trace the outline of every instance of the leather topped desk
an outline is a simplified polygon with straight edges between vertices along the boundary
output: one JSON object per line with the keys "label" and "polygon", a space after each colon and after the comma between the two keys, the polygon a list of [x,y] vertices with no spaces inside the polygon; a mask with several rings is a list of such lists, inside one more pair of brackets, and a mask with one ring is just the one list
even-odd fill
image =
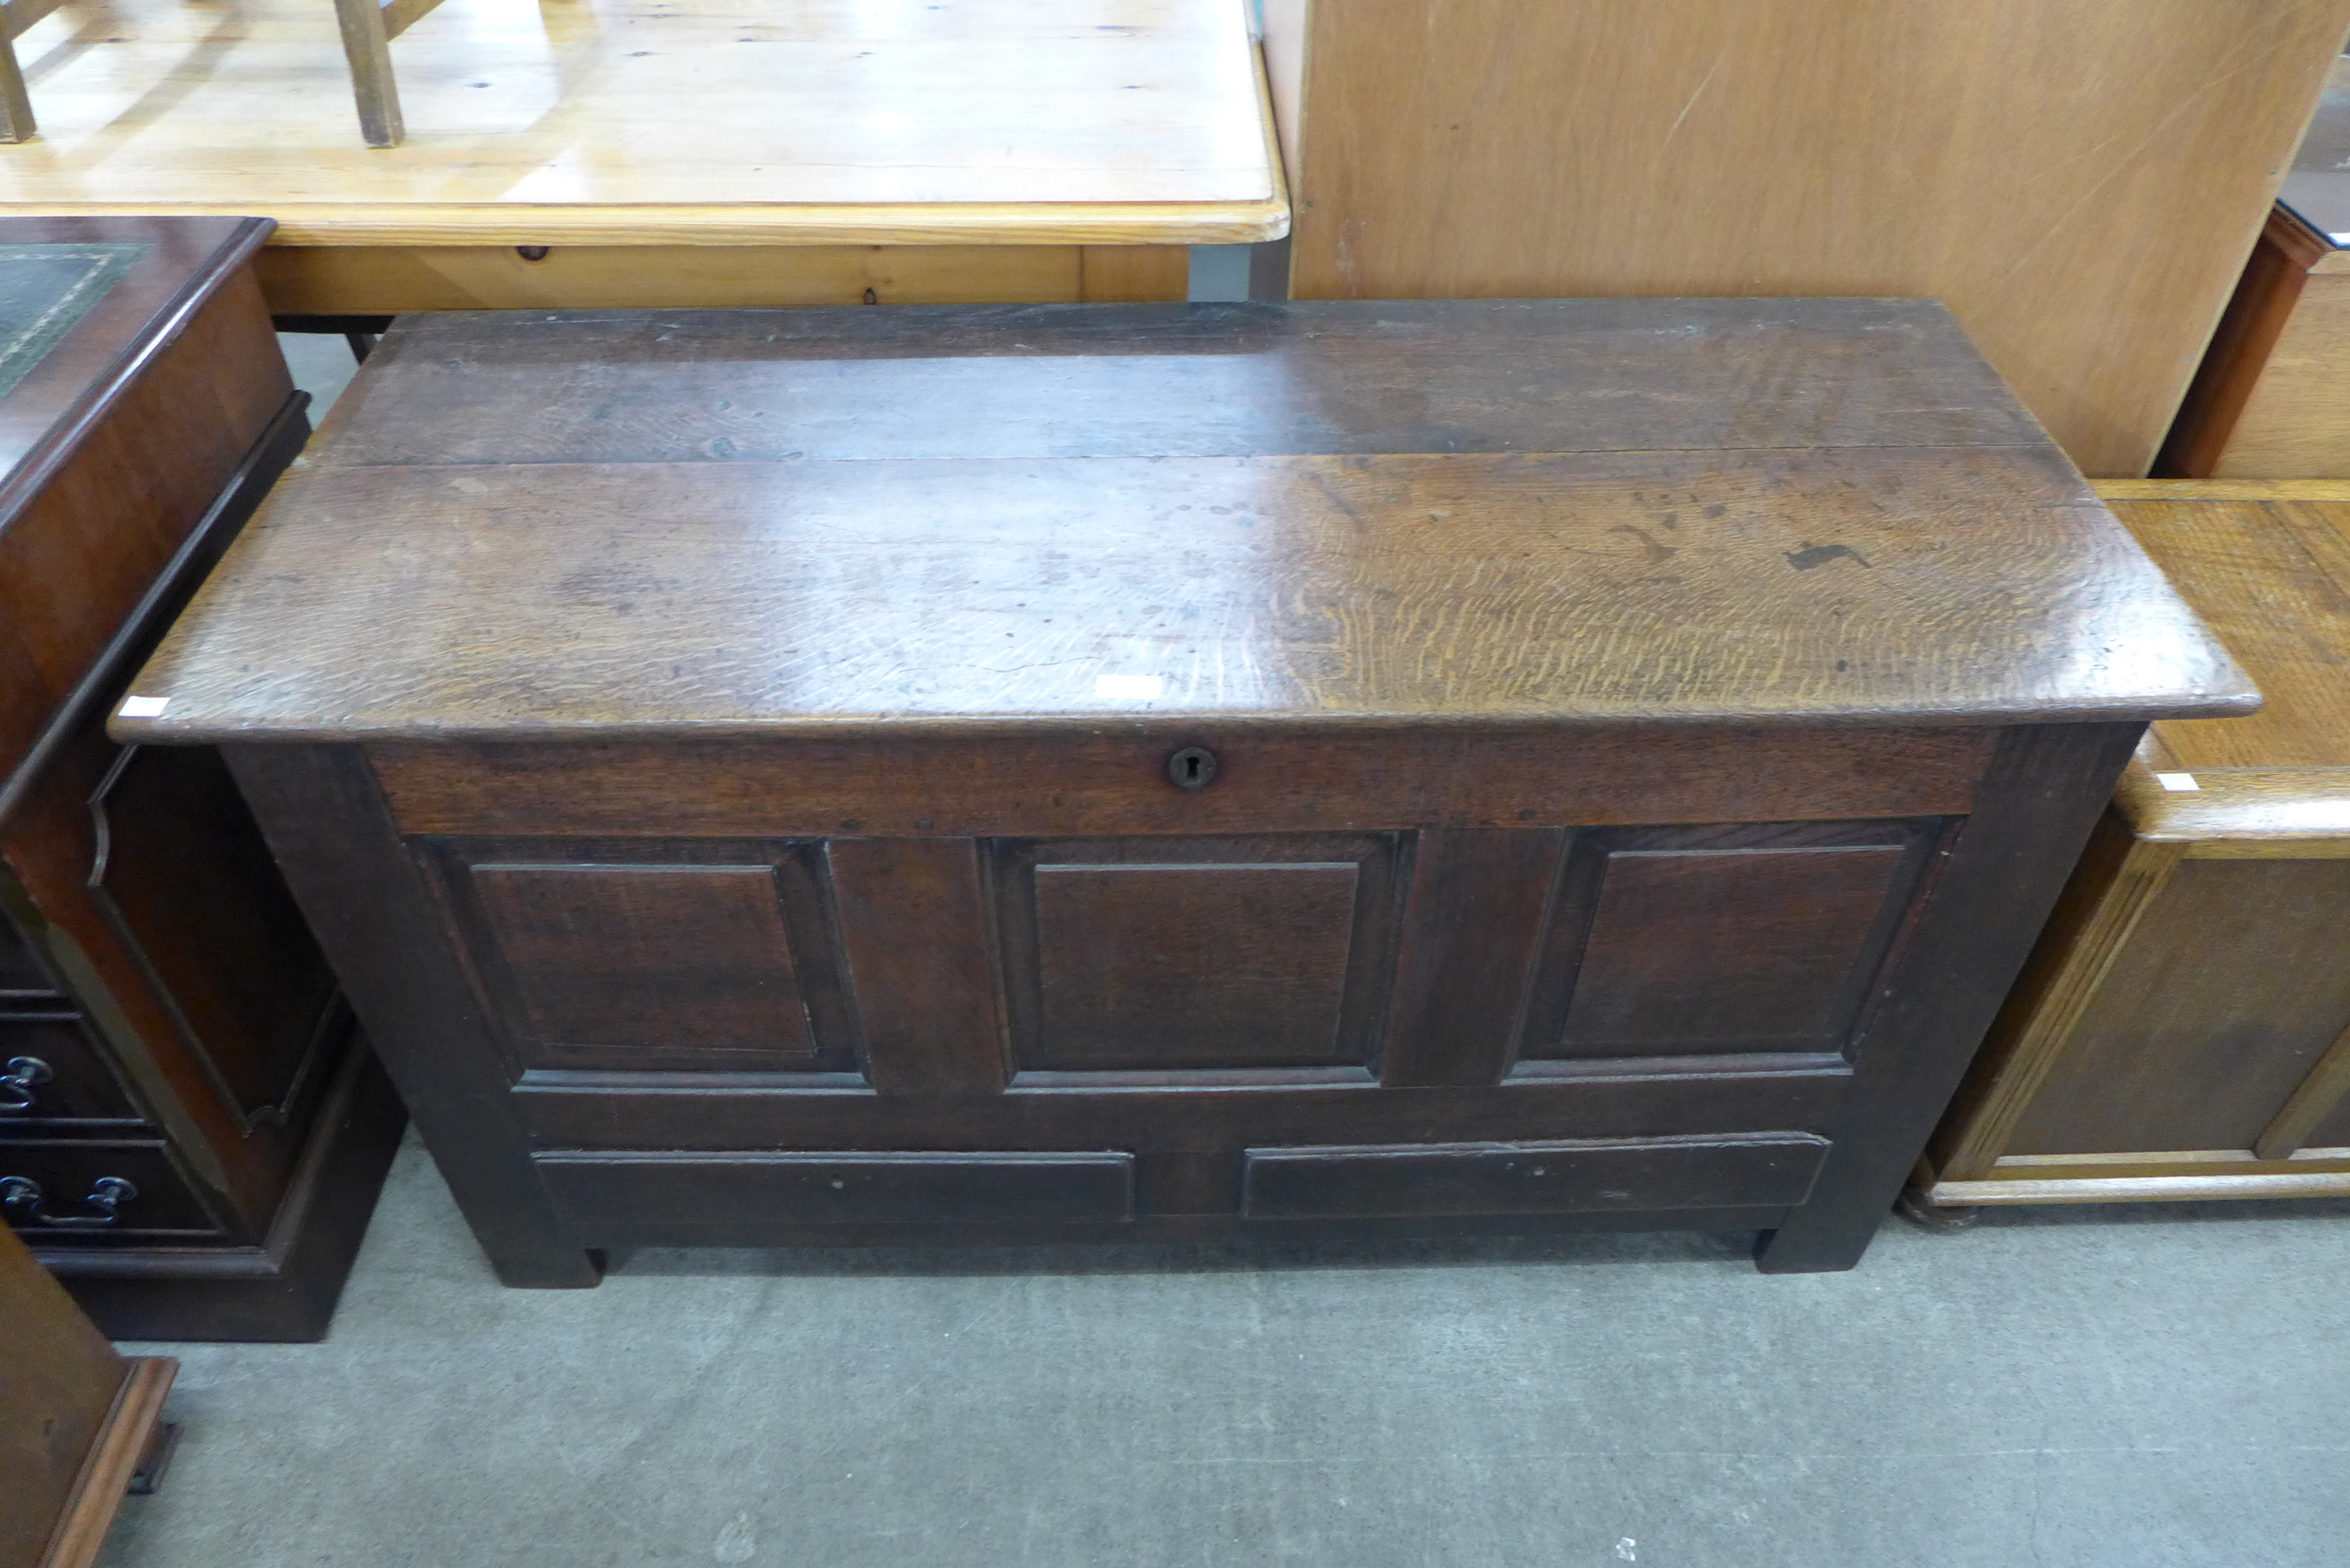
{"label": "leather topped desk", "polygon": [[1756,1230],[1767,1270],[1849,1267],[1895,1197],[2147,719],[2249,711],[2257,694],[1936,305],[1913,301],[1618,300],[454,316],[401,322],[141,677],[113,731],[137,742],[220,743],[482,1242],[510,1283],[589,1284],[609,1245],[1246,1235],[1594,1224]]}

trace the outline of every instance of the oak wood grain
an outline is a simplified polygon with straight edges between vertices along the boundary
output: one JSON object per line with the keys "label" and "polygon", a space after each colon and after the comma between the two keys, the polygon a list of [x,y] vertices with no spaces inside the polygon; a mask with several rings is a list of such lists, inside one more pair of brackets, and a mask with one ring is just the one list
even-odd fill
{"label": "oak wood grain", "polygon": [[1924,300],[1700,298],[1678,300],[1329,302],[1072,308],[1055,305],[736,312],[546,310],[520,316],[452,314],[403,322],[380,343],[307,455],[310,465],[858,458],[997,458],[1954,446],[2048,447],[2046,440],[1938,304]]}
{"label": "oak wood grain", "polygon": [[2117,514],[2212,629],[2255,677],[2269,701],[2259,714],[2221,723],[2165,722],[2158,733],[2185,769],[2350,767],[2350,545],[2331,524],[2335,516],[2350,516],[2350,506],[2317,503],[2126,501],[2118,504]]}
{"label": "oak wood grain", "polygon": [[[2156,570],[2053,459],[1991,450],[1726,452],[1703,464],[1669,453],[795,462],[305,470],[286,482],[134,685],[169,711],[115,722],[120,740],[799,733],[1157,713],[1253,720],[1515,724],[1991,722],[2245,712],[2255,694]],[[1128,677],[1158,683],[1152,700],[1113,694]],[[365,621],[376,628],[363,647],[338,633]]]}

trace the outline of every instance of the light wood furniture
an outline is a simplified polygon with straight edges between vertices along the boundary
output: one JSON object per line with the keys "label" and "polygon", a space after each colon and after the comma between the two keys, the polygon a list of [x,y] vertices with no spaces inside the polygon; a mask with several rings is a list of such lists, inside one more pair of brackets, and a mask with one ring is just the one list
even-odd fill
{"label": "light wood furniture", "polygon": [[1636,295],[1921,295],[1941,297],[2033,413],[2089,473],[2145,474],[2238,275],[2350,20],[2350,0],[1985,0],[1923,6],[1902,0],[1592,0],[1532,5],[1514,0],[1266,0],[1266,51],[1296,205],[1292,286],[1296,298]]}
{"label": "light wood furniture", "polygon": [[346,67],[324,0],[245,0],[229,10],[168,0],[114,0],[101,18],[67,6],[21,42],[44,106],[41,140],[0,151],[0,208],[45,213],[266,213],[279,219],[263,280],[279,314],[379,314],[417,309],[1183,297],[1185,246],[1268,240],[1286,232],[1287,206],[1240,0],[958,0],[953,5],[848,5],[835,0],[449,0],[399,43],[411,134],[401,146],[370,150],[351,137]]}
{"label": "light wood furniture", "polygon": [[89,1568],[153,1435],[178,1363],[166,1357],[125,1357],[118,1354],[14,1236],[0,1229],[0,1323],[7,1326],[0,1356],[0,1565],[9,1568]]}
{"label": "light wood furniture", "polygon": [[56,9],[62,0],[5,0],[0,6],[0,143],[18,143],[28,140],[36,133],[36,126],[14,40]]}
{"label": "light wood furniture", "polygon": [[338,22],[351,78],[352,88],[363,138],[370,147],[384,148],[399,145],[406,137],[389,43],[439,6],[444,0],[335,0]]}
{"label": "light wood furniture", "polygon": [[2220,482],[2107,485],[2115,509],[2268,694],[2259,716],[2216,722],[2164,721],[2152,727],[1920,1173],[1920,1196],[1936,1205],[2350,1195],[2350,486]]}
{"label": "light wood furniture", "polygon": [[1936,304],[1696,300],[406,317],[118,711],[113,732],[138,744],[221,743],[491,1260],[513,1284],[592,1284],[595,1248],[634,1243],[1235,1236],[1588,1224],[1757,1230],[1770,1271],[1849,1267],[1888,1208],[2147,717],[2244,711],[2256,696]]}
{"label": "light wood furniture", "polygon": [[14,332],[59,306],[88,308],[63,334],[0,360],[0,1210],[109,1334],[127,1338],[315,1338],[323,1333],[402,1123],[388,1085],[350,1034],[348,1010],[216,753],[117,746],[102,728],[127,680],[308,433],[249,262],[269,230],[265,219],[0,219],[0,316]]}

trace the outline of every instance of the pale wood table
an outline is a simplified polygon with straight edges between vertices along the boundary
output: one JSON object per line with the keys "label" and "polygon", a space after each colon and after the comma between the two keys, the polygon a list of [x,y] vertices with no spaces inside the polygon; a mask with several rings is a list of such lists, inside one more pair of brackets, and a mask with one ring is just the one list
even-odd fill
{"label": "pale wood table", "polygon": [[261,271],[275,311],[314,315],[496,306],[1181,298],[1188,246],[1277,239],[1289,218],[1255,57],[1239,0],[958,0],[951,5],[856,5],[838,0],[666,4],[660,0],[448,0],[395,45],[407,140],[370,150],[360,139],[333,7],[315,0],[245,0],[233,8],[169,0],[69,1],[16,40],[40,135],[0,151],[0,213],[265,214],[280,223]]}

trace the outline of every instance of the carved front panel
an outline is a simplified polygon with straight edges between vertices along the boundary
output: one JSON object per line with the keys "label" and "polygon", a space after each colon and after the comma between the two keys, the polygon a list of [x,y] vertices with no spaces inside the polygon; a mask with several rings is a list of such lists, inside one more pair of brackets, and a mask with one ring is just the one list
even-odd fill
{"label": "carved front panel", "polygon": [[1532,1060],[1841,1052],[1922,869],[1930,839],[1926,825],[1894,822],[1606,830],[1585,835],[1568,856],[1520,1053]]}
{"label": "carved front panel", "polygon": [[465,928],[476,976],[521,1067],[599,1070],[849,1071],[857,1065],[853,1034],[838,989],[827,895],[816,845],[697,842],[616,845],[566,840],[546,846],[516,843],[451,846],[442,863],[453,913]]}
{"label": "carved front panel", "polygon": [[999,845],[995,863],[1014,1065],[1018,1072],[1187,1072],[1222,1069],[1368,1068],[1390,961],[1395,846],[1391,836],[1283,835],[1253,838],[1128,838]]}

